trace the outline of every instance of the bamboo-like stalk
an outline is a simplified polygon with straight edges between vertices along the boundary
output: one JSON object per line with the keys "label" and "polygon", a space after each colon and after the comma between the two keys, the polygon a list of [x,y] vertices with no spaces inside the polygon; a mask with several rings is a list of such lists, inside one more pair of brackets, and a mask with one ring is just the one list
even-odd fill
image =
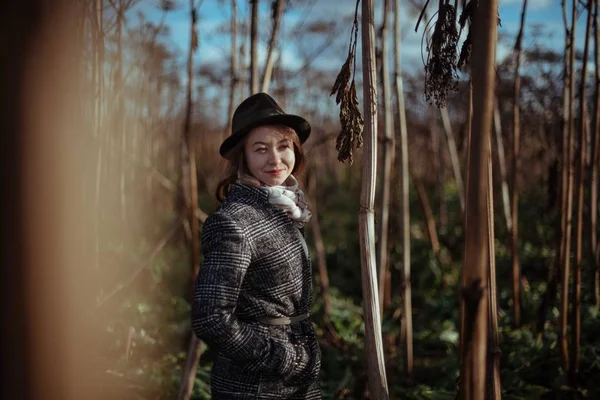
{"label": "bamboo-like stalk", "polygon": [[376,143],[377,133],[377,85],[375,59],[375,41],[373,9],[373,0],[362,0],[362,57],[363,79],[364,121],[364,144],[362,181],[359,218],[362,287],[365,329],[365,343],[368,377],[371,395],[376,399],[385,400],[389,398],[382,343],[381,324],[378,301],[377,278],[377,271],[375,263],[375,244],[374,207],[377,151]]}
{"label": "bamboo-like stalk", "polygon": [[591,30],[592,15],[593,9],[593,1],[589,0],[587,4],[587,14],[585,40],[579,91],[579,119],[578,123],[579,137],[579,170],[577,176],[577,189],[575,247],[575,261],[573,303],[571,322],[572,320],[571,341],[571,364],[569,370],[570,374],[569,379],[571,386],[576,387],[576,380],[579,369],[580,338],[581,334],[581,282],[583,255],[583,217],[585,173],[586,156],[585,158],[587,144],[585,135],[586,123],[586,86],[587,64],[589,52],[589,38]]}
{"label": "bamboo-like stalk", "polygon": [[274,61],[274,53],[276,46],[283,13],[285,4],[285,0],[277,0],[276,9],[273,23],[273,27],[271,37],[269,43],[269,47],[264,71],[261,92],[267,92],[270,84],[273,69]]}
{"label": "bamboo-like stalk", "polygon": [[[467,159],[466,163],[467,167],[466,172],[466,181],[469,182],[469,174],[470,150],[472,146],[471,140],[472,138],[471,127],[473,116],[473,89],[472,80],[470,80],[468,93],[469,95],[468,99],[467,120],[467,130],[466,134],[468,146],[467,147]],[[459,297],[460,309],[460,324],[459,347],[459,353],[462,357],[464,351],[465,325],[466,327],[465,318],[466,313],[465,308],[465,301],[462,292]],[[461,277],[460,288],[466,288],[466,278],[464,273],[462,273]],[[466,227],[469,216],[468,209],[465,208],[464,218],[464,222],[463,226]],[[469,188],[467,185],[464,197],[469,198]]]}
{"label": "bamboo-like stalk", "polygon": [[568,342],[567,335],[569,300],[568,296],[569,292],[570,258],[573,204],[574,156],[574,93],[575,80],[574,76],[575,60],[575,36],[577,12],[577,0],[572,1],[572,15],[571,28],[569,38],[569,70],[568,115],[567,146],[566,152],[568,161],[566,167],[568,170],[566,186],[566,191],[565,204],[563,204],[564,222],[563,249],[561,263],[563,267],[560,318],[559,337],[561,353],[561,361],[564,373],[568,375],[570,367]]}
{"label": "bamboo-like stalk", "polygon": [[409,205],[409,172],[408,141],[401,63],[400,9],[400,0],[396,0],[394,12],[394,40],[395,66],[395,86],[398,112],[400,136],[400,185],[401,189],[400,202],[401,206],[402,264],[402,290],[403,304],[402,335],[404,339],[405,371],[408,376],[412,376],[413,366],[413,336],[412,313],[411,274],[410,220]]}
{"label": "bamboo-like stalk", "polygon": [[519,256],[518,221],[518,177],[520,170],[520,83],[520,69],[522,49],[522,41],[524,30],[525,18],[528,0],[523,0],[523,3],[520,20],[520,26],[515,45],[515,61],[513,109],[513,142],[512,167],[511,210],[512,214],[511,245],[513,300],[513,327],[518,328],[521,326],[520,320],[521,304],[520,293],[520,254]]}
{"label": "bamboo-like stalk", "polygon": [[597,230],[597,213],[598,209],[597,205],[598,197],[598,165],[600,157],[600,89],[600,35],[598,11],[600,1],[596,0],[594,11],[594,42],[595,64],[595,98],[594,107],[595,107],[592,132],[593,138],[593,152],[591,169],[590,196],[590,244],[591,262],[594,267],[594,303],[596,308],[600,308],[600,265],[598,257],[600,254],[596,230]]}
{"label": "bamboo-like stalk", "polygon": [[[199,272],[200,266],[200,245],[199,222],[195,212],[198,206],[198,196],[196,162],[195,144],[191,132],[191,120],[193,104],[192,92],[193,88],[193,55],[197,48],[196,34],[197,12],[195,8],[195,0],[190,0],[190,44],[187,69],[188,75],[187,100],[183,136],[187,149],[189,173],[189,191],[188,222],[191,229],[191,233],[192,289]],[[181,382],[178,396],[178,400],[187,400],[191,397],[197,366],[200,359],[200,341],[192,334],[186,364],[186,368]]]}
{"label": "bamboo-like stalk", "polygon": [[491,142],[490,147],[488,171],[488,206],[487,210],[488,226],[489,268],[488,272],[489,324],[489,344],[488,383],[488,389],[486,399],[493,400],[501,400],[500,358],[501,354],[498,322],[497,299],[497,290],[496,275],[494,219],[494,211],[493,180],[492,175],[493,166],[491,150]]}
{"label": "bamboo-like stalk", "polygon": [[458,153],[447,109],[448,108],[444,107],[439,109],[440,115],[442,120],[442,124],[444,129],[454,176],[457,188],[457,193],[459,200],[462,214],[464,214],[465,206],[465,194]]}
{"label": "bamboo-like stalk", "polygon": [[496,99],[494,109],[494,133],[496,141],[496,146],[498,158],[498,165],[501,178],[502,197],[503,209],[508,233],[512,231],[512,223],[507,176],[505,156],[504,145],[502,137],[501,118],[497,96]]}
{"label": "bamboo-like stalk", "polygon": [[391,176],[394,153],[394,138],[392,130],[392,121],[389,70],[388,21],[388,12],[390,0],[384,0],[383,14],[381,31],[382,65],[382,90],[384,121],[384,137],[382,149],[383,155],[383,166],[380,183],[381,185],[379,212],[379,232],[377,246],[377,265],[379,269],[379,302],[381,316],[382,320],[385,307],[385,287],[388,264],[389,247],[388,243],[389,223],[390,194],[391,190]]}
{"label": "bamboo-like stalk", "polygon": [[474,41],[472,61],[473,106],[472,133],[470,141],[468,172],[468,190],[466,208],[472,212],[465,224],[465,259],[463,272],[465,285],[463,291],[465,305],[463,349],[461,375],[461,394],[465,400],[481,400],[485,399],[488,326],[488,290],[487,283],[489,271],[488,222],[486,217],[488,210],[488,185],[490,146],[490,129],[492,125],[495,84],[495,56],[497,25],[497,0],[480,1],[473,26],[474,34],[479,40]]}
{"label": "bamboo-like stalk", "polygon": [[259,87],[258,82],[259,77],[258,76],[258,0],[250,0],[251,5],[250,40],[251,44],[250,49],[250,75],[249,84],[250,94],[254,94],[258,92]]}

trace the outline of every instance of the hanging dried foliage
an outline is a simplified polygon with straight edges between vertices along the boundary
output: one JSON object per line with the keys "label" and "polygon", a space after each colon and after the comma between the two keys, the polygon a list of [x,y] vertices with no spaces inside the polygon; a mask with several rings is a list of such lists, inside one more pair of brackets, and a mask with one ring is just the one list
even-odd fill
{"label": "hanging dried foliage", "polygon": [[[463,10],[458,21],[461,30],[458,31],[456,22],[457,12],[457,4],[451,5],[449,0],[440,0],[436,20],[431,39],[427,41],[427,62],[424,61],[426,77],[425,82],[425,97],[430,104],[434,102],[439,107],[445,107],[447,94],[452,90],[457,90],[458,69],[467,69],[470,61],[472,46],[471,26],[461,48],[460,54],[457,58],[458,41],[468,21],[471,25],[478,5],[478,0],[472,0],[463,5]],[[418,30],[419,25],[425,14],[429,1],[427,0],[420,14],[414,32]],[[424,38],[428,33],[432,18],[425,29]],[[498,25],[502,24],[498,15]]]}
{"label": "hanging dried foliage", "polygon": [[336,141],[336,150],[338,150],[338,160],[342,162],[348,162],[351,166],[353,162],[353,150],[362,146],[363,142],[362,135],[364,122],[359,107],[355,84],[355,66],[358,26],[358,6],[361,0],[357,0],[354,21],[351,33],[351,42],[349,47],[348,56],[337,77],[334,84],[330,95],[336,95],[336,104],[340,104],[340,118],[341,130]]}
{"label": "hanging dried foliage", "polygon": [[458,30],[456,24],[456,11],[454,7],[447,1],[439,6],[438,17],[427,51],[429,52],[425,72],[426,76],[425,83],[425,92],[426,100],[431,104],[433,101],[439,107],[444,107],[446,103],[446,98],[449,91],[457,89],[457,77],[456,66],[457,56]]}

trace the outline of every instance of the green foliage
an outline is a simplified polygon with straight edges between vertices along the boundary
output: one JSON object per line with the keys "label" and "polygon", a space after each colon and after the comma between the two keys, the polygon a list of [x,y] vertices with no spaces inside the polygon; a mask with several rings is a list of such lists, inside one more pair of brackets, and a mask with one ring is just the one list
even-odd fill
{"label": "green foliage", "polygon": [[[534,332],[538,309],[547,288],[547,274],[556,254],[556,216],[550,212],[545,219],[538,218],[540,200],[544,195],[533,189],[520,197],[523,329],[513,330],[511,314],[512,299],[509,238],[499,204],[496,211],[496,250],[501,356],[501,378],[503,399],[600,399],[600,313],[591,304],[591,288],[584,278],[580,371],[577,390],[568,388],[559,361],[557,329],[558,297],[554,299],[544,331],[539,336]],[[389,309],[384,312],[383,327],[388,382],[391,399],[413,399],[450,400],[455,398],[459,371],[459,316],[458,285],[460,280],[463,232],[459,205],[454,186],[449,185],[445,192],[448,214],[448,224],[438,227],[442,265],[431,249],[418,197],[411,192],[411,256],[414,339],[414,371],[412,377],[406,377],[400,327],[402,316],[401,280],[402,258],[397,206],[391,208],[390,263],[392,270],[392,297]],[[190,281],[189,255],[184,240],[175,240],[162,250],[149,268],[141,291],[129,292],[112,303],[117,311],[111,324],[105,328],[109,352],[105,355],[110,364],[105,373],[107,384],[125,388],[139,398],[175,398],[183,370],[190,331],[189,311]],[[360,260],[358,237],[359,176],[347,169],[338,183],[326,174],[320,181],[319,213],[329,276],[332,314],[328,319],[324,314],[324,298],[315,271],[314,300],[312,313],[323,356],[321,382],[324,399],[364,399],[367,380],[365,357]],[[193,391],[193,399],[209,399],[212,353],[204,347]],[[312,232],[307,228],[307,239],[316,266]],[[124,352],[131,327],[131,347],[127,359]],[[214,206],[209,195],[203,197],[207,210]],[[139,254],[147,254],[152,246],[145,246]],[[435,195],[429,200],[434,204],[440,201]],[[165,217],[164,226],[173,218]]]}

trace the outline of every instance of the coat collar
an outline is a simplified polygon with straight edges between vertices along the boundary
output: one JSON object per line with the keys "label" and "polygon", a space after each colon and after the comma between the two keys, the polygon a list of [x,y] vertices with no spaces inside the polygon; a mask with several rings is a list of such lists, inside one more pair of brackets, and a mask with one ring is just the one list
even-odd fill
{"label": "coat collar", "polygon": [[237,202],[250,205],[259,206],[263,206],[268,204],[268,192],[261,188],[239,183],[232,183],[229,194],[227,198],[228,201]]}

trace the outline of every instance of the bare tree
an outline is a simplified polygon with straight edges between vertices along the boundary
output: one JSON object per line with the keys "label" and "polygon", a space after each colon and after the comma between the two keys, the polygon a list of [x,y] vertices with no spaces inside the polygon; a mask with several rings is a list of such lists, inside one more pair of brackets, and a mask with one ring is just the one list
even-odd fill
{"label": "bare tree", "polygon": [[489,226],[487,218],[489,203],[488,176],[489,178],[490,137],[493,118],[493,110],[495,86],[495,57],[497,22],[497,0],[479,2],[472,27],[474,36],[479,39],[473,42],[471,71],[473,90],[473,116],[469,149],[467,201],[466,208],[470,211],[466,218],[465,257],[463,275],[464,319],[464,332],[461,374],[461,394],[465,400],[484,400],[486,385],[486,363],[488,343],[488,317],[489,313],[487,280],[489,275]]}
{"label": "bare tree", "polygon": [[250,0],[251,5],[250,42],[251,40],[250,53],[250,81],[249,79],[250,87],[250,94],[254,94],[258,92],[258,45],[258,4],[259,0]]}
{"label": "bare tree", "polygon": [[273,17],[273,26],[271,36],[269,43],[267,58],[264,71],[261,92],[268,92],[270,82],[273,69],[274,61],[274,54],[276,47],[278,35],[285,4],[284,0],[275,0],[274,4]]}
{"label": "bare tree", "polygon": [[375,192],[377,149],[376,145],[377,131],[377,85],[375,59],[375,35],[373,9],[373,0],[362,0],[362,55],[364,112],[365,118],[363,166],[361,196],[359,216],[359,225],[361,256],[362,285],[364,304],[365,338],[366,355],[370,390],[373,398],[384,400],[389,398],[383,352],[381,329],[381,323],[378,304],[377,273],[375,261],[375,231],[373,211]]}

